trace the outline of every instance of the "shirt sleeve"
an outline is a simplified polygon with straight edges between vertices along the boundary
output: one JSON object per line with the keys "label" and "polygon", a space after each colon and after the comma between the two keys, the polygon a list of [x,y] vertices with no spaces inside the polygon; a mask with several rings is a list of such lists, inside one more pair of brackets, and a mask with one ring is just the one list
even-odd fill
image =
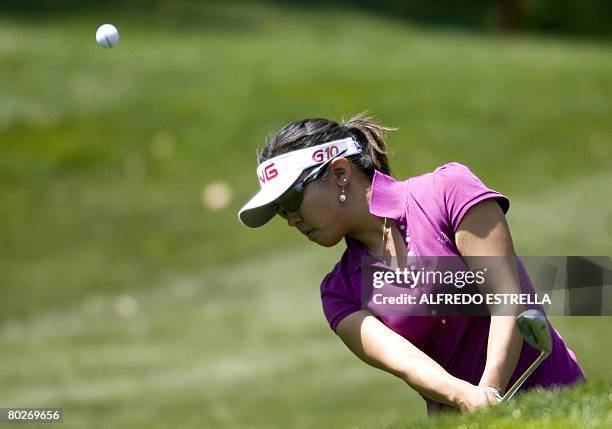
{"label": "shirt sleeve", "polygon": [[437,191],[441,193],[443,199],[442,203],[446,212],[451,228],[456,232],[458,227],[468,210],[479,202],[492,198],[497,200],[505,215],[509,209],[509,199],[504,195],[494,190],[488,188],[469,168],[462,164],[456,162],[452,162],[444,165],[435,170],[435,180]]}
{"label": "shirt sleeve", "polygon": [[354,312],[361,310],[361,305],[359,288],[355,289],[346,279],[332,272],[327,275],[323,280],[321,284],[321,299],[324,314],[332,330],[335,332],[338,324],[345,317]]}

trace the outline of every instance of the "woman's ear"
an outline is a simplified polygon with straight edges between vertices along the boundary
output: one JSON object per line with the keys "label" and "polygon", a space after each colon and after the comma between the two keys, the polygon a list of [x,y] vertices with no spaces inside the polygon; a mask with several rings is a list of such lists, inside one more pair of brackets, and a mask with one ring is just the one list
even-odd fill
{"label": "woman's ear", "polygon": [[346,187],[350,181],[352,173],[352,166],[349,160],[345,158],[341,157],[333,160],[330,167],[330,170],[336,183],[340,187]]}

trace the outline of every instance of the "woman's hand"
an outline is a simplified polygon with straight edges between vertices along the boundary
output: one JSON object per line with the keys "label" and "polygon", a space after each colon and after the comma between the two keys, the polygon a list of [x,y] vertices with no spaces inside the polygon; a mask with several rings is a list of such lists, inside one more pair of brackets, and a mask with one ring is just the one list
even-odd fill
{"label": "woman's hand", "polygon": [[487,387],[470,385],[470,386],[464,389],[462,393],[457,399],[456,406],[463,412],[472,412],[480,408],[492,405],[498,404],[499,400],[493,391]]}

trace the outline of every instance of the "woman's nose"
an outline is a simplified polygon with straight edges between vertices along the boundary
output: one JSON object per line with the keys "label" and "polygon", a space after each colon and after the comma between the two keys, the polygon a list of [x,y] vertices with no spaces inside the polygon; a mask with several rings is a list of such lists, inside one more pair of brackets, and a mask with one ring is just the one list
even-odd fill
{"label": "woman's nose", "polygon": [[301,219],[298,213],[299,212],[291,212],[287,213],[287,221],[289,226],[294,227]]}

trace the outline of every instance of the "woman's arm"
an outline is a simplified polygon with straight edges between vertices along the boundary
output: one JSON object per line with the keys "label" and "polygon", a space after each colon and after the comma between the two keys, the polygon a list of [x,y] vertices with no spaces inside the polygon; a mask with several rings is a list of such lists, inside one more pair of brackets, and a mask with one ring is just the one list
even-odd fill
{"label": "woman's arm", "polygon": [[[520,293],[521,290],[517,274],[516,257],[510,233],[504,214],[496,201],[489,199],[477,204],[467,212],[457,229],[455,237],[457,247],[470,269],[474,270],[487,266],[486,284],[487,293]],[[492,386],[504,392],[518,361],[522,345],[522,339],[515,326],[516,315],[521,311],[520,306],[505,305],[502,313],[497,306],[489,306],[491,317],[488,341],[486,366],[478,386]],[[505,315],[494,315],[499,312]]]}
{"label": "woman's arm", "polygon": [[413,388],[423,395],[438,402],[454,406],[463,410],[472,411],[481,406],[487,404],[498,403],[494,395],[489,391],[452,376],[447,372],[436,362],[403,337],[392,330],[382,323],[370,312],[366,310],[361,310],[353,313],[346,317],[338,324],[336,332],[350,350],[366,363],[390,373],[402,379]]}

